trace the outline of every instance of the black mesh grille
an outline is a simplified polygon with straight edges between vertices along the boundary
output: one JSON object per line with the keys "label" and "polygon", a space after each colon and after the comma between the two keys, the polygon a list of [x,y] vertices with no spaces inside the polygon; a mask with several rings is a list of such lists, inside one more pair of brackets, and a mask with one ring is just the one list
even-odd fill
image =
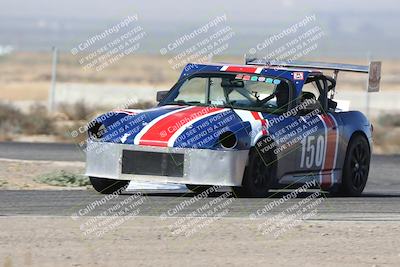
{"label": "black mesh grille", "polygon": [[149,175],[166,176],[183,177],[184,154],[152,152],[123,150],[122,163],[122,173],[125,174]]}

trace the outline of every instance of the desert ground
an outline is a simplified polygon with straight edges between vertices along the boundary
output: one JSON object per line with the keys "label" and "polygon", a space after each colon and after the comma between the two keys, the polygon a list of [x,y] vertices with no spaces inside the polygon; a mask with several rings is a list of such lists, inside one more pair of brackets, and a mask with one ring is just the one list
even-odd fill
{"label": "desert ground", "polygon": [[[49,161],[36,161],[24,160],[0,159],[0,189],[15,190],[44,189],[61,190],[65,189],[65,186],[55,186],[44,183],[35,179],[44,175],[51,174],[56,174],[61,170],[69,173],[78,174],[84,174],[84,162]],[[66,187],[69,189],[85,189],[85,186],[77,187]]]}
{"label": "desert ground", "polygon": [[262,235],[257,231],[258,222],[239,218],[220,218],[205,230],[188,237],[174,235],[168,227],[172,219],[162,221],[157,217],[143,217],[129,218],[115,230],[101,237],[87,237],[82,234],[77,223],[68,217],[0,217],[0,249],[1,267],[22,266],[114,266],[119,265],[144,266],[246,266],[250,263],[254,266],[392,266],[398,266],[400,259],[400,240],[396,237],[400,236],[400,226],[398,222],[382,222],[310,221],[304,222],[290,231],[276,238]]}

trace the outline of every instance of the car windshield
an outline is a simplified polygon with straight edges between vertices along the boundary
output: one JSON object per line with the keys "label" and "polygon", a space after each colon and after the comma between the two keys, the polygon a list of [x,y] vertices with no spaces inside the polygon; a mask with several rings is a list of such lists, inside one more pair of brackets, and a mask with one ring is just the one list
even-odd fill
{"label": "car windshield", "polygon": [[170,104],[185,105],[200,105],[198,106],[208,105],[228,107],[273,112],[286,110],[289,99],[289,86],[286,81],[278,78],[267,77],[258,75],[238,74],[224,74],[222,75],[196,76],[187,79],[176,86],[163,102],[162,105]]}

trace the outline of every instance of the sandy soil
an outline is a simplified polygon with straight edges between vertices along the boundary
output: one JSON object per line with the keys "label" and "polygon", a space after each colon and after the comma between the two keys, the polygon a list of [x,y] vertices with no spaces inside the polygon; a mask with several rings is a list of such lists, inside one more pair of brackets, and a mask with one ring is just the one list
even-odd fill
{"label": "sandy soil", "polygon": [[0,189],[58,189],[62,190],[69,189],[83,189],[86,187],[75,187],[71,188],[65,187],[53,186],[39,183],[34,181],[34,178],[44,174],[46,174],[62,170],[75,173],[84,173],[84,162],[64,162],[42,161],[14,160],[4,159],[0,159]]}
{"label": "sandy soil", "polygon": [[174,235],[168,227],[173,219],[161,220],[157,217],[138,217],[129,219],[100,238],[93,236],[84,236],[79,228],[79,224],[68,217],[1,217],[0,222],[0,264],[5,267],[18,266],[166,266],[274,266],[400,266],[400,224],[393,222],[305,222],[275,239],[269,236],[262,236],[257,229],[259,222],[246,219],[235,219],[227,218],[216,221],[190,237]]}

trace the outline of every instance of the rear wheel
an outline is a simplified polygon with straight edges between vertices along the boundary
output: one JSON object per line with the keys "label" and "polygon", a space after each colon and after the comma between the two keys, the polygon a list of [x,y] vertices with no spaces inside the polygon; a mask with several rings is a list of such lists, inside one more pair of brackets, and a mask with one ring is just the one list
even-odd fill
{"label": "rear wheel", "polygon": [[125,190],[129,183],[129,181],[127,180],[119,180],[109,179],[94,177],[89,177],[92,185],[95,190],[100,193],[105,194],[111,194],[115,192],[119,194],[124,190]]}
{"label": "rear wheel", "polygon": [[370,160],[371,157],[369,145],[367,140],[364,136],[356,135],[351,140],[347,151],[343,170],[342,179],[342,183],[339,188],[338,194],[345,196],[359,196],[363,191],[366,185],[368,177],[369,172]]}
{"label": "rear wheel", "polygon": [[233,191],[237,197],[266,197],[271,186],[272,186],[274,177],[274,157],[269,153],[264,154],[260,151],[256,149],[250,150],[248,166],[246,167],[242,183],[242,187],[233,187]]}

